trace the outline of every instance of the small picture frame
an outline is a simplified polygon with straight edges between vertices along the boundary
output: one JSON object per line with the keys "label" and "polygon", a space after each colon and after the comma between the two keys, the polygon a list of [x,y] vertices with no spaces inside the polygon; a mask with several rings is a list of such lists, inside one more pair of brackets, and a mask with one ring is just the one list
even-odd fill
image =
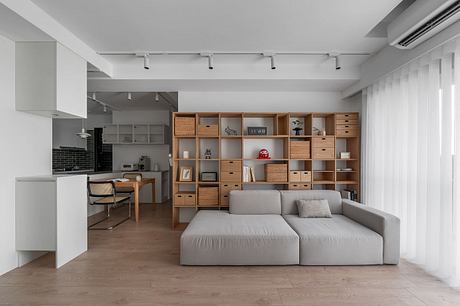
{"label": "small picture frame", "polygon": [[351,156],[350,152],[340,152],[340,159],[350,159],[351,157]]}
{"label": "small picture frame", "polygon": [[267,135],[267,127],[248,127],[248,135]]}
{"label": "small picture frame", "polygon": [[189,182],[193,181],[193,167],[187,166],[181,166],[180,169],[179,177],[179,181],[184,182]]}
{"label": "small picture frame", "polygon": [[216,182],[217,180],[217,172],[201,172],[200,176],[200,180],[204,182]]}

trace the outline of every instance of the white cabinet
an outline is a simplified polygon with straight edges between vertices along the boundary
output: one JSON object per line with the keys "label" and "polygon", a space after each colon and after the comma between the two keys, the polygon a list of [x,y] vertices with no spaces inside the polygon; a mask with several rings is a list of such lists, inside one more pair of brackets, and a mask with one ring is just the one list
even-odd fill
{"label": "white cabinet", "polygon": [[157,145],[169,144],[169,126],[162,124],[114,124],[110,125],[103,126],[103,143],[108,144],[159,144]]}
{"label": "white cabinet", "polygon": [[55,252],[56,269],[60,267],[87,250],[87,214],[86,175],[71,175],[69,176],[49,176],[16,178],[16,187],[15,215],[16,235],[16,251],[51,251]]}
{"label": "white cabinet", "polygon": [[16,42],[15,64],[16,70],[16,110],[23,111],[45,116],[63,118],[75,118],[79,117],[86,118],[87,112],[87,72],[86,61],[72,51],[57,42]]}

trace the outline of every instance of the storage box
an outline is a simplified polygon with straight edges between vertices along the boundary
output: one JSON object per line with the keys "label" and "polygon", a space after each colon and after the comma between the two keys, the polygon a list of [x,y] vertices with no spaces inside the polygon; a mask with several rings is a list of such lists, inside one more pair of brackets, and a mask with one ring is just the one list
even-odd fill
{"label": "storage box", "polygon": [[358,113],[338,113],[340,114],[336,114],[336,120],[344,120],[349,119],[358,120]]}
{"label": "storage box", "polygon": [[303,182],[311,182],[312,180],[312,175],[311,171],[301,171],[300,174],[300,181]]}
{"label": "storage box", "polygon": [[335,145],[335,141],[334,136],[324,136],[320,137],[313,137],[312,140],[312,148],[319,148],[332,147],[332,149]]}
{"label": "storage box", "polygon": [[336,136],[339,137],[358,137],[359,135],[359,129],[357,128],[349,128],[347,129],[337,129],[336,132]]}
{"label": "storage box", "polygon": [[218,187],[199,187],[198,190],[198,206],[217,206],[219,202],[219,194]]}
{"label": "storage box", "polygon": [[221,195],[227,195],[233,190],[241,190],[241,184],[237,183],[227,183],[225,184],[221,184]]}
{"label": "storage box", "polygon": [[330,148],[331,147],[325,148],[320,148],[322,147],[317,148],[313,147],[312,150],[313,159],[322,160],[335,159],[335,151],[334,147]]}
{"label": "storage box", "polygon": [[237,160],[223,160],[225,161],[221,161],[221,171],[222,171],[241,172],[242,166],[241,161]]}
{"label": "storage box", "polygon": [[287,164],[265,164],[265,171],[266,181],[269,182],[287,182],[288,178],[287,168]]}
{"label": "storage box", "polygon": [[177,206],[195,206],[196,202],[196,198],[195,193],[185,192],[178,192],[180,193],[176,193],[174,197],[174,205]]}
{"label": "storage box", "polygon": [[198,136],[213,136],[217,137],[219,134],[219,129],[217,124],[199,124],[198,127]]}
{"label": "storage box", "polygon": [[178,136],[195,136],[195,117],[175,117],[175,121],[174,125],[175,135]]}
{"label": "storage box", "polygon": [[240,182],[241,180],[241,171],[221,171],[221,178],[220,178],[222,182]]}
{"label": "storage box", "polygon": [[292,182],[300,182],[301,178],[300,171],[296,170],[291,170],[289,173],[289,181]]}
{"label": "storage box", "polygon": [[310,141],[291,141],[290,144],[290,158],[293,159],[310,159]]}
{"label": "storage box", "polygon": [[311,189],[311,184],[305,183],[293,183],[289,184],[289,189],[292,190],[307,190]]}

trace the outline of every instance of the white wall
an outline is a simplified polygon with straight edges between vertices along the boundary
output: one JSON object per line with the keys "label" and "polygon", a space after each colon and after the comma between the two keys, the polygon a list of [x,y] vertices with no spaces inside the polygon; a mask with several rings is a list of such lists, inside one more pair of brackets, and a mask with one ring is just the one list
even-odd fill
{"label": "white wall", "polygon": [[0,215],[2,219],[0,223],[0,275],[33,258],[33,254],[22,252],[18,254],[15,249],[15,176],[47,175],[51,174],[52,123],[50,118],[43,117],[15,111],[15,86],[14,82],[15,76],[15,43],[1,36],[0,37],[0,128],[2,132],[2,141],[3,145],[0,151],[0,159],[3,163],[0,179]]}
{"label": "white wall", "polygon": [[[146,155],[151,157],[151,167],[153,168],[154,162],[158,162],[161,170],[169,170],[168,155],[170,150],[168,145],[113,145],[113,170],[120,170],[121,164],[124,162],[130,162],[137,163],[141,155]],[[140,124],[144,123],[161,124],[165,124],[169,126],[170,115],[169,111],[114,111],[112,115],[112,120],[114,124],[125,124],[123,123],[131,124],[136,123]]]}
{"label": "white wall", "polygon": [[360,111],[361,107],[360,99],[352,99],[349,101],[342,101],[340,92],[179,92],[179,111],[184,112],[214,111],[217,112],[221,111],[250,112],[311,112]]}

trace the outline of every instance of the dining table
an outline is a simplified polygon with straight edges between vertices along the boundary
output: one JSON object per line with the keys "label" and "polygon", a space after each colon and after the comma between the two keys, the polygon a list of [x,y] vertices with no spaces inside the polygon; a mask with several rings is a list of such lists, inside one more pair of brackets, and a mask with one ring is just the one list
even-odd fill
{"label": "dining table", "polygon": [[146,185],[151,184],[152,186],[152,203],[154,206],[156,197],[155,188],[155,178],[143,178],[140,180],[133,179],[127,180],[114,180],[115,187],[129,187],[134,189],[134,201],[135,215],[135,219],[136,223],[139,222],[140,216],[139,199],[139,195],[140,189]]}

